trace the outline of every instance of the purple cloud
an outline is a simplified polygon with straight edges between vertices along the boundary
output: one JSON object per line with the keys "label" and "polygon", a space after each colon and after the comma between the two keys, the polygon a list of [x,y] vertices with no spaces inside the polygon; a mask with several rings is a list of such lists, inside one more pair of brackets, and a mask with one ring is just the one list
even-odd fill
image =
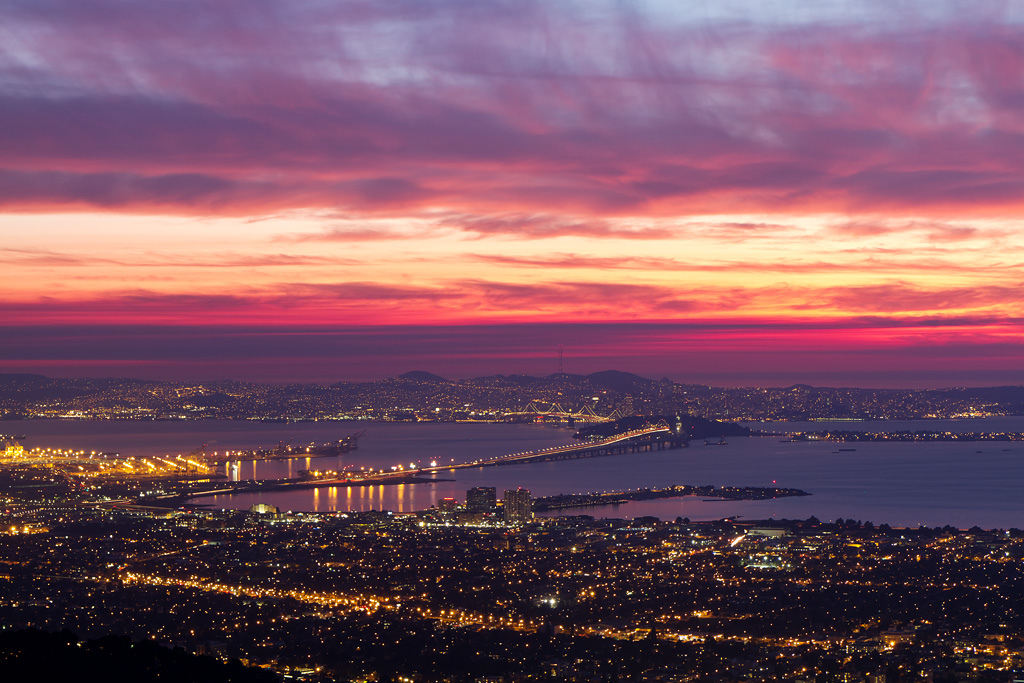
{"label": "purple cloud", "polygon": [[[925,16],[876,6],[876,21],[856,21],[840,11],[827,21],[773,17],[763,6],[741,15],[689,24],[665,9],[550,3],[467,3],[462,1],[378,3],[168,2],[42,0],[7,4],[0,11],[0,36],[10,48],[0,58],[0,154],[4,167],[0,207],[245,214],[320,207],[369,214],[443,207],[474,218],[460,228],[489,235],[511,216],[622,216],[734,211],[874,211],[879,208],[936,215],[973,210],[1013,212],[1024,195],[1024,132],[1019,125],[1024,62],[1015,25],[998,12],[971,19],[941,8]],[[549,228],[524,220],[523,235],[544,236]]]}

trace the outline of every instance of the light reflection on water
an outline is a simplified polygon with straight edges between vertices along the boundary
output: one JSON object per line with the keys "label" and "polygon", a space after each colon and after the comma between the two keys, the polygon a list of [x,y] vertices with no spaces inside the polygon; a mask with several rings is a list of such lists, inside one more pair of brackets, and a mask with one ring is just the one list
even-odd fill
{"label": "light reflection on water", "polygon": [[600,517],[632,517],[648,515],[665,518],[711,519],[737,515],[747,518],[850,518],[902,526],[977,525],[986,528],[1024,527],[1019,500],[1019,485],[1024,479],[1024,443],[860,443],[843,445],[857,450],[839,453],[837,443],[782,443],[772,438],[733,438],[727,446],[704,447],[699,441],[688,449],[526,465],[472,469],[441,473],[429,484],[375,488],[374,495],[363,495],[364,488],[355,488],[345,507],[315,505],[308,492],[246,494],[205,499],[216,507],[244,508],[256,502],[269,502],[285,510],[389,509],[401,513],[426,508],[448,495],[464,501],[466,490],[475,486],[495,486],[499,491],[520,486],[530,489],[535,495],[628,489],[678,484],[794,487],[809,491],[812,496],[762,501],[709,501],[699,498],[635,501],[624,505],[566,510],[556,514],[588,514]]}
{"label": "light reflection on water", "polygon": [[[798,487],[810,492],[813,496],[765,501],[709,502],[696,498],[632,502],[625,505],[567,510],[562,514],[589,514],[600,517],[675,516],[703,519],[739,515],[748,518],[851,518],[895,525],[977,525],[986,528],[1024,527],[1019,490],[1024,478],[1024,443],[862,443],[842,445],[856,451],[839,453],[835,443],[780,443],[778,438],[732,438],[728,446],[705,447],[699,440],[687,449],[525,465],[462,470],[435,475],[431,484],[363,487],[339,487],[204,498],[197,501],[217,507],[247,508],[255,502],[266,502],[287,510],[351,510],[386,509],[404,513],[426,508],[448,495],[464,501],[467,488],[493,485],[499,490],[523,486],[537,495],[664,486],[674,484]],[[241,479],[295,477],[301,469],[340,469],[347,466],[387,467],[397,463],[470,460],[571,442],[571,431],[543,426],[496,424],[306,423],[283,425],[221,421],[187,422],[93,422],[35,420],[18,422],[18,431],[28,433],[28,446],[73,447],[142,455],[188,453],[199,444],[218,444],[220,449],[274,446],[279,441],[324,443],[364,428],[368,431],[357,450],[340,457],[239,463]],[[977,431],[1024,431],[1024,417],[986,420],[845,423],[755,424],[764,429],[843,429],[882,431],[889,429]]]}

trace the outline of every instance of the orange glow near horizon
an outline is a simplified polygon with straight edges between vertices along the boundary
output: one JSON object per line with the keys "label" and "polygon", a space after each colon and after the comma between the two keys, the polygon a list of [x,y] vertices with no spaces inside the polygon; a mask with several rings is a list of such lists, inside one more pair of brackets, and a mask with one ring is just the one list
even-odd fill
{"label": "orange glow near horizon", "polygon": [[[315,219],[269,219],[253,223],[233,220],[60,214],[29,216],[5,215],[13,237],[0,252],[7,278],[2,300],[7,324],[51,324],[129,321],[139,324],[257,323],[387,325],[558,321],[571,316],[575,321],[788,320],[841,319],[848,316],[879,315],[891,318],[980,316],[1010,320],[1024,314],[1014,281],[1021,276],[1024,239],[1014,234],[1009,222],[948,225],[922,220],[900,223],[879,221],[869,230],[834,216],[715,216],[646,224],[673,236],[654,239],[590,238],[574,235],[529,239],[507,236],[480,238],[433,227],[421,218],[407,239],[296,241],[286,237],[299,229],[313,235]],[[778,228],[745,238],[744,226],[770,222]],[[955,242],[940,241],[949,230],[959,230]],[[391,221],[373,227],[387,233]]]}
{"label": "orange glow near horizon", "polygon": [[548,2],[512,19],[495,5],[474,10],[443,0],[404,16],[372,3],[249,3],[175,8],[134,4],[116,16],[70,0],[0,8],[0,33],[13,48],[0,57],[0,163],[1,371],[161,373],[193,376],[222,366],[238,377],[286,377],[290,369],[393,374],[415,367],[457,376],[489,371],[543,372],[539,361],[564,342],[591,365],[667,375],[738,378],[766,368],[797,381],[804,366],[886,379],[905,366],[922,377],[956,367],[956,381],[1024,381],[1023,237],[1018,216],[1024,206],[1021,17],[1008,7],[968,19],[941,6],[926,14],[884,4],[851,12],[841,4],[782,12],[771,2],[705,8]]}

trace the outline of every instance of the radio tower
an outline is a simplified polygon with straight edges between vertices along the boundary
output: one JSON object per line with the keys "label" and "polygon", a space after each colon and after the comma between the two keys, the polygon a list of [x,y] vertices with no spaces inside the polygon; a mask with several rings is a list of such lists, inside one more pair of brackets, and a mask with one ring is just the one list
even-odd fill
{"label": "radio tower", "polygon": [[563,348],[561,343],[558,348],[558,373],[561,374],[563,373]]}

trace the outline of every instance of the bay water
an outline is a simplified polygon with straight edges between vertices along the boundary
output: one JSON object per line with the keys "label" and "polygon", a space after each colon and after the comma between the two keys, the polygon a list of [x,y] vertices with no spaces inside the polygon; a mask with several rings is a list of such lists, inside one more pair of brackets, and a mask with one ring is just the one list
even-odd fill
{"label": "bay water", "polygon": [[[667,519],[685,517],[695,520],[738,516],[742,519],[790,518],[853,519],[900,526],[944,526],[1024,529],[1024,442],[929,442],[893,443],[782,442],[779,437],[732,437],[721,447],[696,440],[689,448],[564,461],[459,470],[433,475],[433,483],[358,487],[336,487],[217,496],[195,501],[216,508],[247,508],[258,501],[293,511],[331,511],[385,509],[403,513],[428,508],[444,496],[464,501],[467,488],[492,485],[498,490],[526,487],[536,496],[583,492],[614,491],[678,484],[801,488],[812,496],[761,501],[711,501],[696,497],[631,502],[616,506],[569,509],[560,514],[588,514],[598,517],[628,518],[649,515]],[[548,425],[473,423],[315,422],[287,424],[250,421],[118,421],[28,420],[0,423],[0,432],[25,434],[27,447],[62,447],[143,456],[187,454],[204,445],[208,452],[266,447],[289,441],[294,445],[329,442],[365,429],[357,450],[338,457],[240,462],[240,479],[295,477],[301,469],[350,469],[454,463],[571,443],[573,430]],[[774,431],[841,429],[876,431],[1024,431],[1024,417],[1005,418],[844,423],[753,423],[751,427]]]}

